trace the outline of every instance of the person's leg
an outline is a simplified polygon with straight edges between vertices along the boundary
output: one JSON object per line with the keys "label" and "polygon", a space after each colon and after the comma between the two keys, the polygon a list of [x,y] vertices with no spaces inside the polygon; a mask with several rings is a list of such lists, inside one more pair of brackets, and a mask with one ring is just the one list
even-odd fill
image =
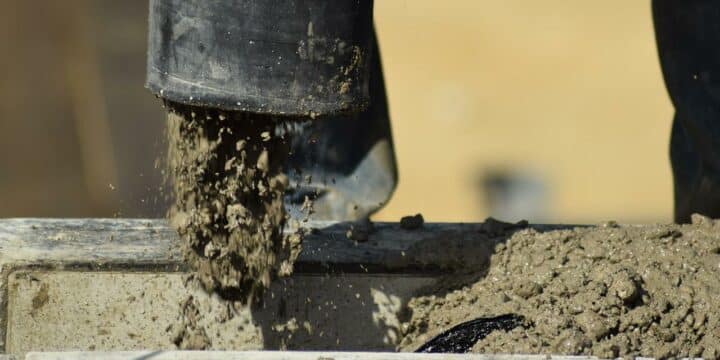
{"label": "person's leg", "polygon": [[673,126],[670,151],[674,180],[675,202],[675,222],[689,222],[692,214],[697,213],[716,218],[720,218],[720,2],[715,0],[653,0],[653,11],[658,49],[666,86],[676,111]]}

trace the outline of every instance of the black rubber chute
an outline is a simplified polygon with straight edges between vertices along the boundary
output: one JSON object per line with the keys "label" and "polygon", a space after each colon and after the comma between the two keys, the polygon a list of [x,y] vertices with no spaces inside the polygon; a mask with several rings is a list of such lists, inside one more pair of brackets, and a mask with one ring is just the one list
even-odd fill
{"label": "black rubber chute", "polygon": [[147,87],[161,98],[190,105],[211,107],[229,110],[292,116],[324,115],[362,111],[367,106],[369,99],[369,79],[368,68],[372,58],[372,27],[373,0],[150,0],[150,6]]}

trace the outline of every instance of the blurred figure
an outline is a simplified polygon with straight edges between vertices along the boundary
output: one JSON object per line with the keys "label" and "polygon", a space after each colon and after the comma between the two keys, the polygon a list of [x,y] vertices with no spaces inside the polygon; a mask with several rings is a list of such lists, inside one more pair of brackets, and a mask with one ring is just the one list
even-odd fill
{"label": "blurred figure", "polygon": [[542,223],[547,221],[549,197],[546,182],[537,174],[531,171],[523,169],[505,169],[499,168],[489,170],[482,175],[480,185],[487,203],[489,214],[498,219],[515,221],[521,219],[536,223]]}
{"label": "blurred figure", "polygon": [[674,178],[675,222],[688,223],[693,212],[720,219],[720,8],[720,2],[713,0],[654,0],[652,6],[659,54],[667,89],[676,111],[672,129],[670,152]]}

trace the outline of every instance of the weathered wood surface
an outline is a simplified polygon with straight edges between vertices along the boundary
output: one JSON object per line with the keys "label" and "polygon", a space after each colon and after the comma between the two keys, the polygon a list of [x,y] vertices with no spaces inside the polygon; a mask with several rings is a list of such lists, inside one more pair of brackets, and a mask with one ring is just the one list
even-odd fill
{"label": "weathered wood surface", "polygon": [[[367,241],[359,242],[348,239],[346,234],[352,223],[311,222],[306,226],[314,230],[305,239],[298,263],[298,271],[314,272],[334,270],[368,272],[380,271],[385,272],[431,271],[482,264],[487,260],[495,244],[509,236],[510,232],[499,234],[487,231],[483,224],[441,223],[431,223],[415,230],[404,230],[396,223],[376,223]],[[78,266],[109,267],[182,266],[179,250],[179,237],[165,220],[135,219],[0,219],[0,262],[38,266]],[[534,226],[540,230],[557,228],[552,226]]]}

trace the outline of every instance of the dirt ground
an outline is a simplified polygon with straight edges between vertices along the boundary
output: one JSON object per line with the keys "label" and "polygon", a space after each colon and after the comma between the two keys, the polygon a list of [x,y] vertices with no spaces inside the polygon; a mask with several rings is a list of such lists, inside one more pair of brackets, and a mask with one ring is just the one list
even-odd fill
{"label": "dirt ground", "polygon": [[527,325],[508,332],[495,332],[476,344],[471,351],[481,353],[511,353],[592,355],[604,358],[647,356],[659,358],[691,357],[720,358],[720,265],[720,222],[695,215],[693,225],[620,226],[612,222],[596,227],[579,228],[541,233],[530,229],[519,231],[497,244],[488,269],[443,282],[443,287],[431,288],[409,303],[410,317],[403,327],[405,335],[401,345],[402,350],[411,351],[437,334],[455,325],[472,319],[513,313],[525,317]]}

